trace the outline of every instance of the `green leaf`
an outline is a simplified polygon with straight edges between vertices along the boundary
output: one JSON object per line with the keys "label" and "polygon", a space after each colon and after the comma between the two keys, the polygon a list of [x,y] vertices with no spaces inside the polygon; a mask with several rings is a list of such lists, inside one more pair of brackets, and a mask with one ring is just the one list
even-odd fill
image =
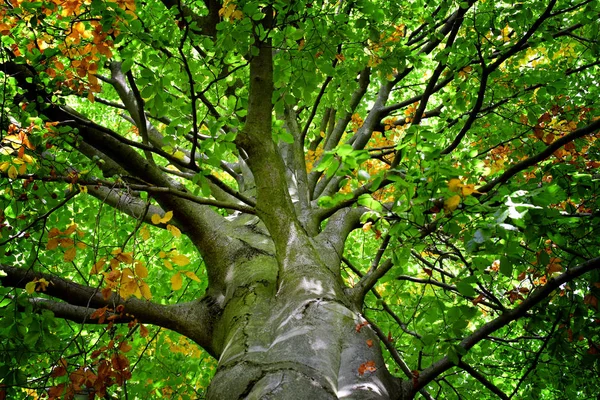
{"label": "green leaf", "polygon": [[509,259],[506,257],[502,256],[500,259],[500,273],[508,277],[512,277],[513,266]]}
{"label": "green leaf", "polygon": [[477,293],[471,284],[467,282],[463,281],[460,281],[456,283],[456,287],[461,294],[467,297],[474,297],[478,294]]}

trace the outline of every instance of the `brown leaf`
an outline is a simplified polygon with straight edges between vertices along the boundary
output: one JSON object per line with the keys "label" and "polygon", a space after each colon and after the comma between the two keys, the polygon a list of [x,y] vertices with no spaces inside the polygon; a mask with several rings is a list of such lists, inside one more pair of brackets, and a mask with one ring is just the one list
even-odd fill
{"label": "brown leaf", "polygon": [[476,298],[472,300],[472,304],[475,305],[479,304],[484,298],[483,294],[479,294]]}
{"label": "brown leaf", "polygon": [[128,341],[122,341],[119,346],[119,350],[124,353],[125,353],[129,352],[132,348],[133,347],[126,342]]}
{"label": "brown leaf", "polygon": [[74,260],[76,256],[77,248],[75,247],[70,247],[65,253],[63,258],[65,262],[70,262]]}
{"label": "brown leaf", "polygon": [[143,337],[147,337],[149,333],[148,329],[142,324],[140,324],[140,336]]}
{"label": "brown leaf", "polygon": [[583,303],[589,305],[590,307],[595,309],[598,310],[598,298],[591,294],[587,294],[584,298],[584,299]]}
{"label": "brown leaf", "polygon": [[114,354],[111,360],[113,368],[118,371],[122,371],[128,368],[129,366],[129,360],[124,356],[120,354]]}

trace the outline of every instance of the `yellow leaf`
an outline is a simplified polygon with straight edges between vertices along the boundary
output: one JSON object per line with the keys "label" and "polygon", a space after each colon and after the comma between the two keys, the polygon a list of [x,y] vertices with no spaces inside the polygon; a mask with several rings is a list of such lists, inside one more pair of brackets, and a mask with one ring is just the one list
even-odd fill
{"label": "yellow leaf", "polygon": [[141,282],[139,286],[140,291],[143,297],[147,300],[151,300],[152,296],[149,287],[145,282]]}
{"label": "yellow leaf", "polygon": [[165,213],[165,214],[160,220],[161,223],[165,223],[165,224],[171,220],[173,215],[173,212],[171,211],[169,211]]}
{"label": "yellow leaf", "polygon": [[177,290],[181,289],[183,281],[182,276],[180,272],[177,272],[176,274],[171,277],[171,281],[172,289],[176,291]]}
{"label": "yellow leaf", "polygon": [[159,224],[161,222],[161,218],[160,215],[156,214],[154,214],[151,216],[151,220],[153,224]]}
{"label": "yellow leaf", "polygon": [[0,171],[2,172],[6,172],[8,169],[10,165],[10,163],[5,161],[5,162],[0,163]]}
{"label": "yellow leaf", "polygon": [[162,259],[166,257],[166,253],[164,251],[160,251],[158,255],[160,259],[161,258]]}
{"label": "yellow leaf", "polygon": [[47,287],[50,283],[49,281],[48,281],[44,278],[40,278],[37,283],[39,284],[39,290],[44,291],[45,291]]}
{"label": "yellow leaf", "polygon": [[25,164],[23,164],[19,166],[18,173],[22,175],[26,174],[27,170],[27,165]]}
{"label": "yellow leaf", "polygon": [[146,241],[150,238],[150,233],[148,228],[146,227],[148,226],[143,226],[140,230],[140,234],[143,240]]}
{"label": "yellow leaf", "polygon": [[185,153],[179,150],[178,150],[173,153],[173,157],[177,158],[175,159],[183,160],[185,157]]}
{"label": "yellow leaf", "polygon": [[13,165],[11,165],[8,169],[8,174],[9,178],[14,179],[18,176],[18,173],[16,167]]}
{"label": "yellow leaf", "polygon": [[456,179],[451,179],[448,183],[448,187],[450,191],[455,192],[459,192],[463,185],[462,184],[460,180],[455,178]]}
{"label": "yellow leaf", "polygon": [[77,248],[75,247],[70,247],[64,254],[64,261],[69,262],[73,261],[75,259]]}
{"label": "yellow leaf", "polygon": [[237,20],[239,20],[243,18],[243,15],[242,11],[238,10],[235,10],[232,15],[232,19]]}
{"label": "yellow leaf", "polygon": [[197,282],[201,282],[199,278],[198,278],[194,272],[190,271],[182,271],[188,278],[192,280]]}
{"label": "yellow leaf", "polygon": [[164,258],[163,263],[164,265],[167,269],[172,270],[173,268],[173,267],[170,261],[169,261],[165,259]]}
{"label": "yellow leaf", "polygon": [[124,268],[126,269],[123,269],[121,277],[121,284],[125,283],[126,284],[129,282],[134,280],[134,275],[133,271],[129,268]]}
{"label": "yellow leaf", "polygon": [[142,262],[138,261],[136,261],[135,264],[135,272],[137,277],[142,278],[142,279],[147,277],[148,275],[148,271],[146,267],[144,266]]}
{"label": "yellow leaf", "polygon": [[90,272],[91,275],[94,275],[99,273],[103,271],[104,267],[106,261],[104,257],[95,263]]}
{"label": "yellow leaf", "polygon": [[175,255],[170,257],[170,258],[176,265],[180,266],[184,266],[189,264],[190,262],[189,258],[187,256],[179,254]]}
{"label": "yellow leaf", "polygon": [[127,283],[121,283],[119,290],[119,292],[120,296],[126,299],[132,295],[135,294],[138,289],[138,287],[137,283],[133,280],[129,281],[125,282]]}
{"label": "yellow leaf", "polygon": [[33,294],[35,290],[36,286],[36,281],[31,281],[26,284],[25,289],[28,294]]}
{"label": "yellow leaf", "polygon": [[169,224],[167,225],[167,229],[175,238],[179,238],[181,235],[181,231],[176,226]]}
{"label": "yellow leaf", "polygon": [[461,198],[459,195],[455,195],[445,200],[444,205],[444,210],[447,212],[451,212],[455,210],[458,206],[460,204]]}
{"label": "yellow leaf", "polygon": [[461,192],[463,196],[468,196],[472,194],[473,193],[480,193],[475,189],[475,185],[473,184],[467,184],[469,185],[465,185],[461,188]]}
{"label": "yellow leaf", "polygon": [[118,267],[120,263],[118,259],[114,258],[112,258],[109,262],[112,270],[114,270]]}

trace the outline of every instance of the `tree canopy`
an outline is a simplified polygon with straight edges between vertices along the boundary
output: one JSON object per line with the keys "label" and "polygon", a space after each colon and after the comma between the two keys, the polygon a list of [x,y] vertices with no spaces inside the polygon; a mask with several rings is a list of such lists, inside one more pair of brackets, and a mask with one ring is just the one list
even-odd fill
{"label": "tree canopy", "polygon": [[88,393],[90,398],[276,398],[276,391],[308,375],[331,398],[594,398],[600,390],[600,98],[600,3],[596,0],[467,1],[181,0],[5,0],[0,7],[0,398],[62,399]]}

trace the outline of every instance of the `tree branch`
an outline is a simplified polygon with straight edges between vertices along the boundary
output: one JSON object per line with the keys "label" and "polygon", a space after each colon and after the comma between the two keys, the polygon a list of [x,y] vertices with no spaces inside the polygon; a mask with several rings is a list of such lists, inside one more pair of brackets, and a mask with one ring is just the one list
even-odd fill
{"label": "tree branch", "polygon": [[465,362],[461,360],[459,364],[459,368],[463,369],[465,371],[482,384],[493,393],[497,395],[501,399],[505,400],[509,400],[511,398],[502,391],[482,374],[480,373],[471,366]]}
{"label": "tree branch", "polygon": [[586,126],[578,129],[556,140],[539,153],[520,162],[507,169],[503,174],[477,189],[478,192],[485,193],[489,192],[496,186],[504,183],[518,173],[540,162],[549,157],[557,150],[563,146],[575,140],[592,133],[599,129],[600,129],[600,118]]}
{"label": "tree branch", "polygon": [[[546,285],[537,288],[531,292],[529,296],[516,307],[504,313],[481,327],[460,342],[459,346],[468,351],[479,342],[487,337],[492,333],[508,325],[513,321],[525,316],[527,312],[547,298],[553,291],[557,289],[563,284],[571,281],[591,271],[600,269],[600,256],[589,260],[574,267],[570,268],[562,274],[554,278],[549,279]],[[426,385],[445,371],[455,366],[446,356],[423,371],[420,375],[417,383],[412,389],[412,393],[414,393]]]}
{"label": "tree branch", "polygon": [[138,321],[163,327],[176,331],[189,337],[213,355],[212,339],[211,311],[207,302],[203,300],[173,305],[163,305],[135,298],[124,299],[114,292],[108,299],[104,299],[99,289],[79,284],[69,280],[51,274],[35,272],[30,269],[26,269],[0,264],[0,270],[4,272],[7,276],[0,276],[0,282],[4,287],[25,288],[26,283],[42,278],[50,282],[43,294],[65,301],[66,306],[62,303],[37,301],[40,306],[50,309],[54,309],[65,317],[80,323],[97,323],[88,319],[90,310],[107,306],[114,308],[119,305],[123,305],[127,313],[133,315]]}

